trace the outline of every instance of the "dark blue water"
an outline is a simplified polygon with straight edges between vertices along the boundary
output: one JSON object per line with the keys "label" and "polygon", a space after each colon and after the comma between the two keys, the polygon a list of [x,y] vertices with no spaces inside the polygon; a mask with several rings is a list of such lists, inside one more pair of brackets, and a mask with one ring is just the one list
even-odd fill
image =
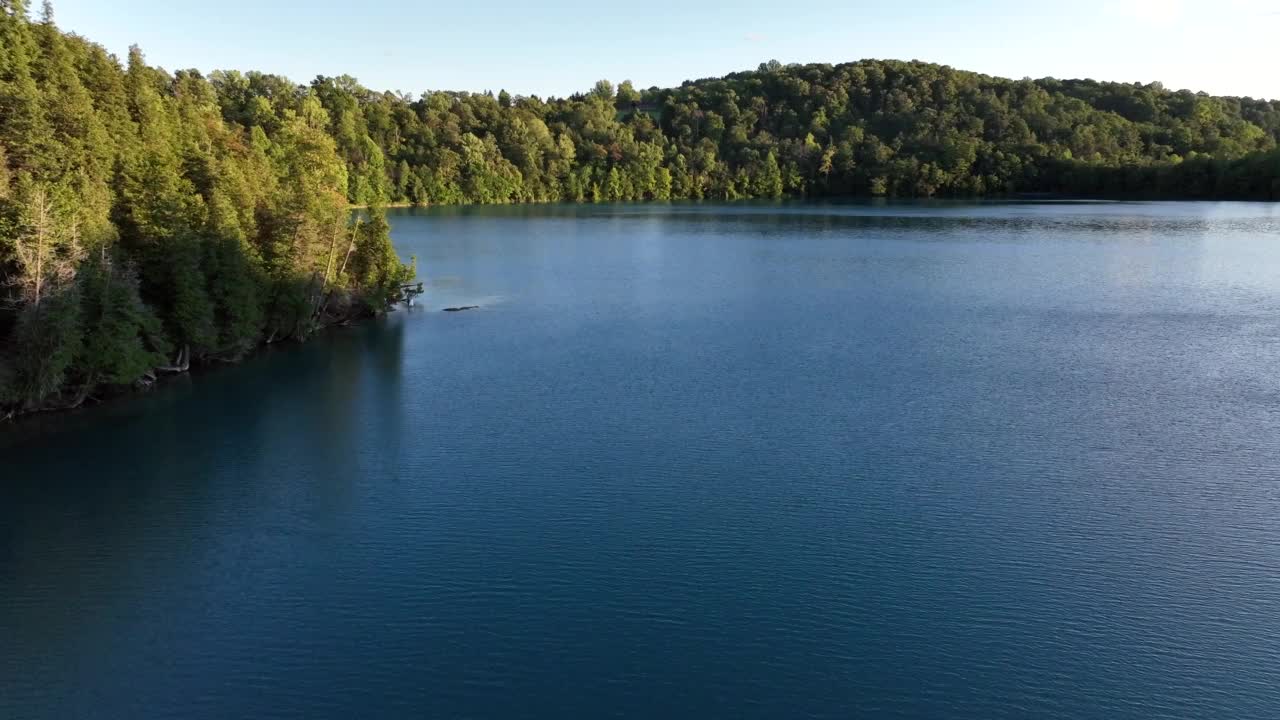
{"label": "dark blue water", "polygon": [[[398,247],[417,256],[429,289],[423,307],[164,387],[141,398],[0,431],[0,711],[2,718],[656,718],[1280,718],[1280,206],[1241,204],[995,204],[880,206],[655,206],[446,209],[394,214]],[[436,312],[456,303],[484,306],[466,313]]]}

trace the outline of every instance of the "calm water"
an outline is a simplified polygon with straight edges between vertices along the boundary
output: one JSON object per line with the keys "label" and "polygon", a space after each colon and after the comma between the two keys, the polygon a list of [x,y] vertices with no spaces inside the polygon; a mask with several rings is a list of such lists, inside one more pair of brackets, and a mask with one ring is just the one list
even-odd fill
{"label": "calm water", "polygon": [[[80,414],[0,432],[0,718],[331,718],[404,716],[450,718],[1280,718],[1280,206],[1241,204],[994,204],[879,206],[654,206],[445,209],[394,214],[398,246],[417,255],[430,291],[424,307]],[[441,314],[441,306],[475,303],[479,311]]]}

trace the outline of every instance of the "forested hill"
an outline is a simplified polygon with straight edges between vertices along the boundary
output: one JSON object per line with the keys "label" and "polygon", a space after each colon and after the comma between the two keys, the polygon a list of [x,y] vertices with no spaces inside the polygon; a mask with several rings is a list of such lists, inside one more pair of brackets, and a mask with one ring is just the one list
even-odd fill
{"label": "forested hill", "polygon": [[213,73],[210,80],[227,120],[271,132],[284,114],[315,97],[329,113],[331,132],[348,166],[349,200],[359,204],[383,201],[426,203],[570,201],[856,195],[963,196],[1033,192],[1181,198],[1280,198],[1280,103],[1164,90],[1161,86],[1051,80],[1006,80],[924,63],[868,60],[844,65],[761,66],[757,71],[686,83],[681,88],[638,91],[625,81],[617,89],[603,80],[589,93],[565,99],[441,92],[412,97],[369,91],[350,78],[318,78],[304,88],[272,74]]}
{"label": "forested hill", "polygon": [[1164,90],[1161,86],[1051,80],[1006,80],[924,63],[868,60],[844,65],[761,66],[757,71],[686,83],[679,88],[637,91],[626,81],[616,89],[604,80],[588,93],[563,100],[437,92],[414,98],[365,90],[350,78],[319,78],[304,89],[275,76],[216,72],[211,79],[227,117],[244,124],[267,123],[304,97],[317,96],[332,116],[334,137],[349,166],[349,198],[356,203],[388,200],[419,203],[502,202],[869,195],[908,196],[965,196],[1033,192],[1183,198],[1280,198],[1280,103]]}
{"label": "forested hill", "polygon": [[[175,71],[149,67],[135,48],[123,63],[90,41],[58,31],[47,3],[32,21],[25,0],[0,1],[0,413],[79,404],[105,386],[131,385],[203,361],[234,359],[266,340],[306,336],[326,323],[382,310],[413,272],[395,256],[379,206],[387,202],[434,203],[700,199],[800,196],[968,196],[1031,192],[1183,198],[1280,199],[1280,102],[1215,97],[1151,85],[995,78],[924,63],[869,60],[839,65],[763,65],[755,71],[643,91],[602,81],[587,93],[563,99],[443,92],[414,97],[368,90],[349,77],[316,79],[306,86],[264,73]],[[363,224],[349,215],[347,203],[375,206]]]}

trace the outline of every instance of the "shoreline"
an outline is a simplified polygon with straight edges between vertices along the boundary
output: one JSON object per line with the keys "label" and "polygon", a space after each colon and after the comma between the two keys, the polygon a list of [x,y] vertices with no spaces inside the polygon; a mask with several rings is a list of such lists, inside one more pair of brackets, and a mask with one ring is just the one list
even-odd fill
{"label": "shoreline", "polygon": [[187,369],[177,372],[157,373],[154,380],[144,385],[138,384],[111,386],[101,389],[98,397],[91,396],[77,405],[71,406],[38,408],[30,411],[15,411],[7,416],[0,415],[0,434],[18,427],[37,425],[43,418],[66,418],[148,394],[157,388],[228,368],[238,366],[249,360],[271,352],[278,348],[301,346],[323,335],[339,328],[350,327],[373,321],[391,313],[394,309],[383,312],[360,315],[322,324],[304,338],[287,338],[259,343],[234,360],[204,360],[191,365]]}
{"label": "shoreline", "polygon": [[[424,203],[396,202],[377,205],[385,209],[402,209],[444,207],[488,207],[549,205],[598,206],[616,204],[635,204],[639,205],[689,203],[733,204],[759,202],[785,203],[790,202],[828,203],[856,202],[913,203],[936,201],[959,202],[1017,202],[1021,203],[1086,202],[1200,202],[1204,203],[1231,202],[1280,203],[1280,196],[1269,198],[1247,197],[1219,197],[1207,198],[1203,196],[1147,194],[1142,193],[1082,195],[1059,193],[1036,193],[1029,192],[992,195],[936,195],[927,197],[909,196],[846,195],[828,196],[785,195],[777,198],[759,197],[728,199],[704,198],[637,199],[593,201],[555,200],[537,200],[479,203]],[[348,204],[349,211],[366,210],[373,206],[366,204]]]}

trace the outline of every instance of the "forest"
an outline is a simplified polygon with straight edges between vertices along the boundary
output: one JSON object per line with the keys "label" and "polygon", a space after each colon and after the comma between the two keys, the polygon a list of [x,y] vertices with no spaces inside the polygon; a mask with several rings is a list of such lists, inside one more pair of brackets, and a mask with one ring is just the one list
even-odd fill
{"label": "forest", "polygon": [[152,383],[165,373],[179,373],[201,363],[234,361],[265,342],[305,338],[323,326],[385,311],[416,272],[396,256],[381,209],[352,214],[347,199],[348,171],[331,131],[335,123],[317,95],[306,93],[274,113],[270,122],[248,125],[226,120],[216,85],[192,70],[170,74],[149,66],[135,48],[123,64],[99,46],[57,30],[47,2],[37,22],[29,20],[22,0],[0,1],[0,416],[77,406],[105,392]]}
{"label": "forest", "polygon": [[332,132],[349,170],[348,198],[354,203],[478,203],[869,196],[912,197],[964,197],[1041,193],[1102,197],[1280,199],[1280,101],[1216,97],[1164,87],[1076,80],[1007,80],[920,62],[867,60],[841,65],[762,65],[755,71],[684,83],[680,88],[638,90],[629,82],[599,81],[591,91],[565,99],[443,92],[413,97],[364,89],[351,77],[317,78],[305,89],[273,75],[214,73],[211,77],[227,118],[251,126],[304,97],[318,97],[333,119]]}
{"label": "forest", "polygon": [[328,324],[385,312],[417,270],[396,256],[382,207],[395,204],[720,200],[795,197],[966,197],[1048,193],[1092,197],[1280,200],[1280,101],[1222,97],[1146,84],[996,78],[922,62],[868,60],[836,65],[766,63],[751,71],[644,90],[603,80],[587,92],[564,98],[440,91],[411,95],[365,89],[352,77],[317,77],[306,85],[261,72],[166,70],[148,65],[137,47],[123,61],[87,39],[58,30],[49,2],[33,15],[24,0],[0,0],[0,416],[80,405],[114,389],[143,385],[196,364],[234,361],[264,343],[305,338]]}

